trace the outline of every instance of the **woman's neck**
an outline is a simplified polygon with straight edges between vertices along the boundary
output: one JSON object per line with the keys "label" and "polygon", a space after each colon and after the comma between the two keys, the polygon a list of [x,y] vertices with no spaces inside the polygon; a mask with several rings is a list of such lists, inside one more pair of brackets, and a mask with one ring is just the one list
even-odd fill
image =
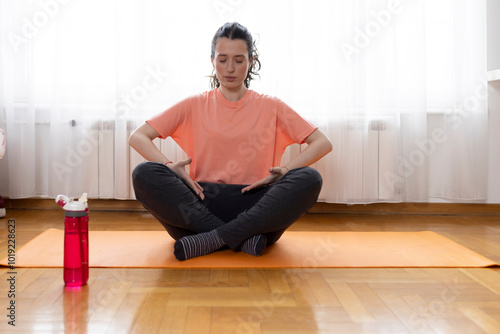
{"label": "woman's neck", "polygon": [[243,84],[240,88],[234,89],[229,89],[221,85],[219,88],[223,96],[229,101],[234,102],[238,102],[245,94],[247,90],[247,89]]}

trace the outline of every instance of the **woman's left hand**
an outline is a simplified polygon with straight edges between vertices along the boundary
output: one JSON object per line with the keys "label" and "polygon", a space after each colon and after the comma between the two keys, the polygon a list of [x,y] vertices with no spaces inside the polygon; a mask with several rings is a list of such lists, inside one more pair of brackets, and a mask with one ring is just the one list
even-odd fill
{"label": "woman's left hand", "polygon": [[253,189],[261,187],[266,186],[275,182],[284,175],[288,171],[287,168],[281,167],[271,167],[269,170],[270,174],[264,178],[246,187],[241,190],[242,193],[249,191]]}

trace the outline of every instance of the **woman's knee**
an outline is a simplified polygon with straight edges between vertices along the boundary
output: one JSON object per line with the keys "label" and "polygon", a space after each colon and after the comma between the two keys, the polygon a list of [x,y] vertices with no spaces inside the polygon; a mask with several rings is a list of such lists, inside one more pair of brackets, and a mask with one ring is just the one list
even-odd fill
{"label": "woman's knee", "polygon": [[132,180],[134,185],[138,184],[142,182],[151,182],[156,183],[158,176],[165,177],[169,175],[174,176],[176,174],[167,167],[161,163],[155,162],[145,161],[147,162],[142,162],[137,165],[134,169],[132,173]]}
{"label": "woman's knee", "polygon": [[147,162],[142,162],[137,165],[134,169],[132,173],[132,176],[133,180],[134,180],[145,177],[145,176],[152,175],[152,173],[157,166],[155,166],[157,163],[146,161]]}
{"label": "woman's knee", "polygon": [[316,186],[320,188],[321,188],[323,180],[321,174],[315,169],[311,167],[300,167],[289,172],[293,173],[302,180],[306,183],[312,186]]}
{"label": "woman's knee", "polygon": [[169,168],[160,163],[147,161],[149,162],[142,162],[135,167],[132,173],[132,183],[137,197],[142,193],[146,193],[156,188],[161,184],[165,182],[165,180],[169,179],[168,176],[174,174]]}
{"label": "woman's knee", "polygon": [[132,183],[137,197],[137,192],[144,187],[145,183],[147,183],[148,177],[149,176],[151,175],[150,170],[151,172],[151,163],[149,162],[141,162],[141,163],[137,165],[134,169],[132,173]]}

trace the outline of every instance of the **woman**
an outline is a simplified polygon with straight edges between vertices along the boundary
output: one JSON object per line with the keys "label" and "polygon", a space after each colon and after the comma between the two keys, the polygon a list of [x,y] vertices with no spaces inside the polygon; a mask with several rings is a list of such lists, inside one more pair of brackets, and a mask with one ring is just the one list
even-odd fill
{"label": "woman", "polygon": [[[320,174],[309,166],[331,151],[332,147],[328,138],[316,127],[306,121],[279,99],[256,93],[248,88],[253,75],[260,69],[260,63],[252,36],[246,28],[237,23],[225,23],[216,33],[212,41],[211,60],[215,73],[212,77],[212,90],[186,99],[157,115],[135,130],[130,137],[130,145],[148,161],[138,165],[133,172],[133,181],[136,197],[162,224],[170,235],[175,239],[174,254],[179,261],[211,253],[225,247],[257,256],[261,255],[265,247],[277,241],[288,227],[314,205],[320,192],[322,181]],[[163,139],[171,136],[189,156],[188,160],[173,162],[160,152],[152,142],[157,136]],[[281,166],[281,157],[286,147],[293,143],[308,143],[307,148],[285,166]],[[189,164],[189,174],[185,169]]]}

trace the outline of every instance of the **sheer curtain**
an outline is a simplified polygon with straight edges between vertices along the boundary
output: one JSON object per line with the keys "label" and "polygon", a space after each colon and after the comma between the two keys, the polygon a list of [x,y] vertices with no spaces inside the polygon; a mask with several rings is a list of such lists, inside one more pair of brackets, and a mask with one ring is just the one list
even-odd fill
{"label": "sheer curtain", "polygon": [[[226,21],[238,21],[247,26],[257,39],[262,62],[261,79],[252,83],[251,88],[261,93],[277,96],[320,127],[332,140],[335,150],[315,165],[325,179],[320,199],[327,202],[350,203],[425,201],[437,197],[456,201],[485,199],[487,192],[487,135],[485,15],[485,0],[399,1],[267,1],[225,0],[183,2],[126,0],[122,1],[72,1],[66,0],[12,1],[0,0],[0,126],[6,130],[8,150],[0,163],[0,194],[15,198],[64,194],[75,197],[84,192],[95,198],[134,198],[129,179],[132,168],[143,159],[128,147],[127,139],[131,131],[149,117],[187,96],[209,89],[207,75],[211,74],[210,43],[215,30]],[[170,139],[156,143],[171,159],[181,159],[185,155]],[[301,148],[296,145],[286,152],[284,160],[292,158]]]}

